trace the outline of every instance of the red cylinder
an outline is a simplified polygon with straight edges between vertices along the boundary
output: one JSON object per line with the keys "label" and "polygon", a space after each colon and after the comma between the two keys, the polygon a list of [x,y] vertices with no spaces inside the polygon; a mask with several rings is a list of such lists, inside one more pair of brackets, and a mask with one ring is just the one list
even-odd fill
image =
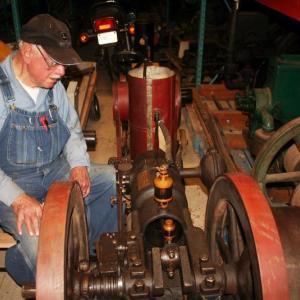
{"label": "red cylinder", "polygon": [[144,77],[145,72],[144,67],[131,70],[128,77],[129,91],[129,109],[130,131],[130,150],[131,158],[134,159],[139,155],[147,151],[156,149],[155,128],[156,127],[154,117],[156,112],[163,122],[168,131],[171,138],[171,143],[172,155],[174,159],[176,148],[176,139],[179,120],[180,101],[177,99],[181,98],[176,96],[179,90],[176,84],[175,72],[165,67],[157,66],[148,66],[146,69],[146,76]]}

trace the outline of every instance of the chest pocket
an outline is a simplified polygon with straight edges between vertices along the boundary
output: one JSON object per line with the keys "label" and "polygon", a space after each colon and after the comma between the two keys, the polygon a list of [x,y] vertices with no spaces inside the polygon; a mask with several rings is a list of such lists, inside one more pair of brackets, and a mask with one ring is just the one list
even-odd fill
{"label": "chest pocket", "polygon": [[[62,152],[65,145],[70,135],[69,130],[59,116],[57,112],[51,114],[52,119],[47,111],[38,115],[31,116],[23,115],[15,111],[11,111],[11,121],[9,131],[7,148],[7,158],[9,162],[15,165],[23,165],[35,167],[42,166],[51,162],[57,158]],[[47,120],[47,126],[40,123],[41,117],[46,118]]]}

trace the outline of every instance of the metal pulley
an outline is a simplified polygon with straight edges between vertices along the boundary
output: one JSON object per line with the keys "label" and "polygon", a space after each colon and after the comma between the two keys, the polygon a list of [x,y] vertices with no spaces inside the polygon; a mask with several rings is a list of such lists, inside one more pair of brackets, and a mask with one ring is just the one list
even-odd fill
{"label": "metal pulley", "polygon": [[200,169],[201,171],[201,179],[208,188],[210,188],[215,180],[218,176],[224,174],[226,171],[226,166],[224,160],[218,152],[214,149],[209,149],[204,156],[201,161]]}

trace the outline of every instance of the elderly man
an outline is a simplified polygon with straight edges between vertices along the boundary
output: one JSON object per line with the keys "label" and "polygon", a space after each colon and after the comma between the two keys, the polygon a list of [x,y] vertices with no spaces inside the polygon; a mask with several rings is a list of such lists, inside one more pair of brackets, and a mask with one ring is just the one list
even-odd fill
{"label": "elderly man", "polygon": [[47,14],[34,16],[22,29],[19,50],[8,57],[0,66],[0,224],[4,230],[10,233],[17,241],[17,245],[7,250],[6,259],[6,267],[8,271],[18,284],[27,283],[35,280],[35,265],[40,222],[43,211],[43,201],[50,185],[56,180],[76,180],[80,185],[85,202],[87,220],[88,224],[90,249],[94,248],[94,243],[104,231],[115,231],[117,227],[116,209],[110,206],[110,197],[115,194],[115,175],[113,167],[101,165],[90,165],[85,143],[76,112],[69,102],[64,88],[60,80],[65,73],[66,66],[80,63],[80,58],[72,48],[69,30],[65,24]]}

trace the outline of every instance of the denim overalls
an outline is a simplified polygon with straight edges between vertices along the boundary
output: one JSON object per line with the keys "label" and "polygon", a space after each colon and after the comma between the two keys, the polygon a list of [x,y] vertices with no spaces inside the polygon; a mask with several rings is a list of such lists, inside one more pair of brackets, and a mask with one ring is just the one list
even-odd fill
{"label": "denim overalls", "polygon": [[[70,167],[63,155],[63,148],[71,134],[58,113],[58,109],[54,103],[52,90],[48,91],[47,98],[48,110],[41,112],[30,112],[17,108],[14,104],[15,100],[11,85],[0,66],[0,86],[8,111],[8,115],[0,132],[0,168],[20,187],[29,195],[42,202],[50,185],[57,180],[68,180]],[[89,242],[90,250],[93,251],[95,242],[103,232],[116,231],[117,225],[117,215],[116,208],[110,208],[110,197],[115,195],[115,173],[113,168],[109,166],[92,164],[89,170],[91,181],[91,193],[85,200],[86,213],[89,231]],[[23,224],[23,234],[19,235],[16,228],[16,218],[12,209],[0,201],[0,224],[4,230],[12,234],[17,241],[17,245],[7,250],[6,257],[6,269],[19,284],[34,281],[38,238],[27,234],[26,228]]]}

